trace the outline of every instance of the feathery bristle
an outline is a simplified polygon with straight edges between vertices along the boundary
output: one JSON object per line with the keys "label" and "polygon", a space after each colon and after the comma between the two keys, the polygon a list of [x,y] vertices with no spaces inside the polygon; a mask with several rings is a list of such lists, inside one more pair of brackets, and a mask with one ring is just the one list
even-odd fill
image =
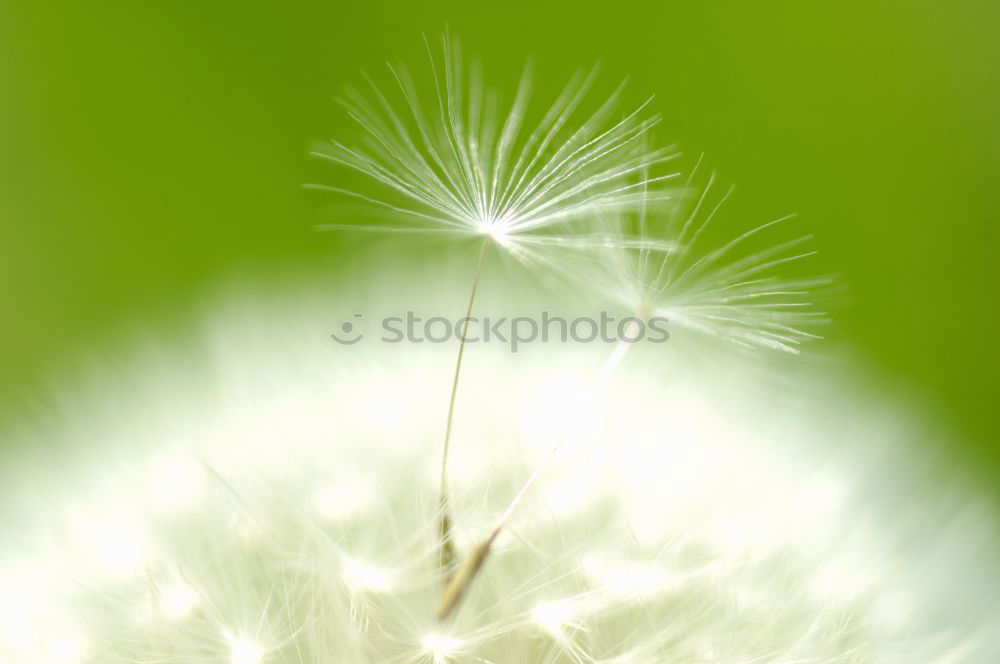
{"label": "feathery bristle", "polygon": [[[584,112],[585,100],[595,80],[596,72],[574,77],[544,115],[538,125],[528,130],[525,125],[532,81],[531,67],[526,69],[506,115],[499,112],[497,95],[484,87],[478,66],[472,68],[467,81],[457,40],[442,37],[443,58],[436,57],[428,44],[435,96],[429,104],[423,101],[406,67],[388,65],[402,102],[391,100],[370,77],[368,95],[352,89],[342,101],[352,119],[363,129],[366,145],[354,148],[334,139],[316,148],[312,154],[359,172],[380,186],[382,195],[353,191],[338,186],[308,185],[313,188],[345,195],[407,222],[405,226],[329,224],[322,228],[361,230],[486,235],[525,260],[550,241],[588,244],[587,234],[562,239],[558,226],[590,216],[597,209],[626,209],[669,197],[669,193],[652,189],[676,174],[649,175],[650,169],[673,159],[677,152],[671,148],[647,149],[648,133],[659,121],[659,115],[645,116],[648,101],[621,117],[614,116],[624,91],[621,85],[594,112]],[[594,242],[606,244],[606,237]]]}
{"label": "feathery bristle", "polygon": [[642,316],[660,316],[679,326],[747,348],[768,348],[797,354],[802,343],[819,338],[814,330],[828,320],[817,304],[823,290],[833,283],[829,277],[783,276],[783,272],[798,270],[796,265],[817,252],[805,247],[812,237],[806,235],[748,251],[744,249],[794,217],[790,215],[756,226],[714,247],[705,242],[703,234],[721,212],[733,189],[716,194],[716,175],[712,172],[703,184],[698,184],[701,158],[688,175],[684,190],[688,200],[668,214],[650,214],[644,209],[633,215],[608,215],[601,219],[608,235],[639,238],[634,243],[591,255],[578,253],[576,262],[595,292],[601,293]]}

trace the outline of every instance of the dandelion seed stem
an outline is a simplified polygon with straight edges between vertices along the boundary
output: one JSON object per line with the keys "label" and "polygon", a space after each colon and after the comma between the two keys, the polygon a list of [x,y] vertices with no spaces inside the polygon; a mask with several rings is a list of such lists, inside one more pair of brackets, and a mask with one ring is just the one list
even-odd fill
{"label": "dandelion seed stem", "polygon": [[490,236],[485,236],[482,242],[472,285],[458,349],[449,402],[443,445],[439,492],[440,502],[439,530],[440,548],[439,562],[443,580],[447,582],[449,578],[449,571],[456,557],[454,546],[451,540],[451,521],[448,510],[447,487],[447,471],[455,406],[466,339],[472,310]]}

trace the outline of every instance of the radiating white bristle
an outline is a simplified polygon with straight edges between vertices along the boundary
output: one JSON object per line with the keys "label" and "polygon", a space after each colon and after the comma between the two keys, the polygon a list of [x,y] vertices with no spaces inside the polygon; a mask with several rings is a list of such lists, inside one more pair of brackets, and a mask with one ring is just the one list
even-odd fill
{"label": "radiating white bristle", "polygon": [[[368,91],[349,90],[342,102],[350,118],[360,126],[365,146],[359,147],[332,140],[319,144],[311,154],[359,173],[378,186],[375,193],[322,184],[306,186],[362,203],[366,209],[403,223],[349,224],[337,223],[321,226],[331,230],[422,233],[485,237],[523,261],[546,261],[545,248],[620,246],[631,240],[585,233],[594,211],[630,209],[673,198],[661,185],[678,174],[650,172],[678,156],[675,148],[648,148],[648,135],[661,118],[646,110],[650,100],[624,115],[616,113],[624,91],[622,85],[594,109],[587,110],[585,100],[594,83],[597,71],[574,77],[533,128],[526,125],[533,75],[528,67],[509,106],[501,112],[496,91],[486,89],[478,66],[472,66],[467,76],[457,40],[443,36],[440,55],[428,44],[432,82],[419,89],[404,66],[388,66],[395,94],[386,94],[368,77]],[[568,233],[569,224],[583,221],[581,226]]]}

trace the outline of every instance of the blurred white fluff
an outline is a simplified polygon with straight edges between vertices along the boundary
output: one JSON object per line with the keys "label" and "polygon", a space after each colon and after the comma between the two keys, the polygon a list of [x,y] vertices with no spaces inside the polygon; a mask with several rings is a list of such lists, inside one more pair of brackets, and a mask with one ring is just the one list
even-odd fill
{"label": "blurred white fluff", "polygon": [[114,382],[99,378],[51,409],[44,425],[21,435],[37,450],[56,440],[55,451],[4,464],[2,549],[0,553],[0,659],[13,662],[265,664],[347,662],[635,663],[664,662],[956,663],[999,661],[995,516],[936,470],[924,471],[915,431],[868,397],[802,380],[791,398],[746,367],[728,364],[723,372],[673,356],[663,370],[663,349],[635,350],[601,395],[588,394],[586,378],[605,350],[598,346],[531,346],[512,360],[503,346],[474,347],[456,431],[452,502],[462,551],[479,539],[570,419],[576,436],[535,487],[451,621],[438,624],[431,615],[440,593],[436,562],[436,446],[452,348],[445,346],[334,345],[324,336],[332,318],[313,298],[287,298],[283,305],[239,304],[217,310],[198,346],[140,358]]}
{"label": "blurred white fluff", "polygon": [[[312,154],[351,169],[378,185],[377,194],[321,184],[308,186],[362,201],[369,209],[406,222],[401,227],[388,224],[329,224],[322,228],[387,232],[438,233],[489,237],[520,259],[540,258],[546,246],[602,247],[610,238],[589,234],[584,227],[571,234],[559,231],[571,222],[587,223],[596,209],[629,209],[670,197],[655,187],[677,174],[650,175],[650,170],[676,157],[674,148],[648,149],[648,133],[659,121],[659,115],[643,117],[648,101],[627,114],[615,114],[623,92],[621,86],[592,111],[586,111],[586,97],[594,82],[595,72],[573,78],[534,128],[525,128],[533,73],[527,67],[509,107],[502,107],[498,93],[484,86],[479,66],[474,63],[467,78],[457,40],[442,36],[442,57],[436,57],[428,44],[434,91],[430,101],[423,100],[405,66],[387,65],[401,99],[395,101],[368,78],[368,94],[351,89],[341,102],[363,131],[364,147],[352,147],[334,139],[318,145]],[[639,241],[618,237],[609,240],[623,246]]]}

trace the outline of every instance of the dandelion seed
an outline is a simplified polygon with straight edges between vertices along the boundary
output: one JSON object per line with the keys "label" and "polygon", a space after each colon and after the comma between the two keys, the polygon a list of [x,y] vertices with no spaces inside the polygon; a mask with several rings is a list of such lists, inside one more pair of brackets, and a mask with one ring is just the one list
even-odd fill
{"label": "dandelion seed", "polygon": [[378,183],[389,198],[380,198],[331,186],[313,185],[309,187],[347,195],[410,223],[404,227],[328,225],[324,228],[400,232],[444,233],[483,237],[455,365],[442,448],[439,529],[441,541],[440,564],[446,581],[456,559],[446,486],[450,440],[466,335],[488,244],[493,244],[522,260],[546,263],[544,247],[575,248],[626,246],[628,241],[605,236],[559,235],[552,232],[602,209],[622,210],[670,197],[664,192],[651,192],[649,187],[670,179],[673,174],[650,177],[649,170],[675,157],[673,148],[647,149],[647,134],[659,121],[659,116],[643,117],[648,101],[615,121],[613,115],[622,95],[621,86],[590,115],[580,110],[597,72],[573,79],[530,134],[523,128],[531,85],[531,69],[526,70],[505,119],[498,114],[495,93],[487,92],[476,66],[466,81],[458,42],[443,35],[441,60],[427,44],[434,84],[436,112],[429,116],[405,67],[388,66],[401,95],[403,111],[369,78],[370,98],[352,89],[342,103],[364,132],[367,147],[351,147],[334,140],[316,149],[312,154],[352,169]]}
{"label": "dandelion seed", "polygon": [[830,285],[830,278],[788,278],[780,276],[782,270],[817,253],[805,247],[811,237],[807,235],[757,249],[743,250],[792,217],[782,217],[745,231],[720,245],[704,249],[703,233],[715,221],[734,189],[716,195],[716,175],[712,172],[703,185],[696,184],[702,162],[700,158],[688,177],[684,190],[692,193],[689,205],[676,207],[670,215],[650,215],[644,210],[633,216],[606,217],[604,222],[621,233],[638,232],[641,236],[655,238],[671,248],[668,252],[653,242],[617,249],[590,263],[590,277],[596,288],[641,316],[665,317],[672,324],[748,349],[770,349],[797,354],[803,342],[820,338],[812,330],[826,321],[826,314],[816,309],[817,289]]}

